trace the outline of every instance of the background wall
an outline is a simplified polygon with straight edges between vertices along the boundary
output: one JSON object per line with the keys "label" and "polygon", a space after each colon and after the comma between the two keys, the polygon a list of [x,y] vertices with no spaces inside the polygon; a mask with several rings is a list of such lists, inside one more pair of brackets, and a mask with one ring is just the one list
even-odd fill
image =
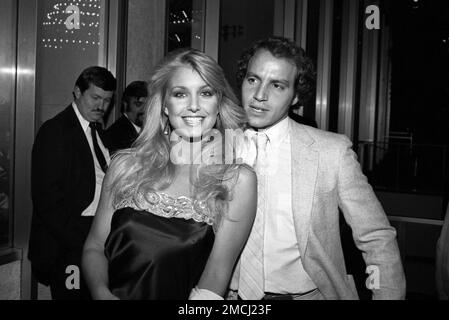
{"label": "background wall", "polygon": [[16,261],[11,263],[0,265],[0,300],[20,300],[20,280],[21,272],[20,274],[21,261]]}
{"label": "background wall", "polygon": [[237,94],[239,91],[236,85],[235,76],[237,69],[237,62],[242,52],[256,40],[264,38],[273,35],[274,5],[274,0],[227,0],[221,1],[219,55],[218,61],[224,70],[229,83],[233,86]]}
{"label": "background wall", "polygon": [[126,74],[126,84],[136,80],[148,80],[152,68],[164,56],[165,50],[165,37],[160,35],[165,35],[166,11],[166,0],[154,0],[150,1],[144,0],[134,0],[129,2],[128,12],[127,41]]}

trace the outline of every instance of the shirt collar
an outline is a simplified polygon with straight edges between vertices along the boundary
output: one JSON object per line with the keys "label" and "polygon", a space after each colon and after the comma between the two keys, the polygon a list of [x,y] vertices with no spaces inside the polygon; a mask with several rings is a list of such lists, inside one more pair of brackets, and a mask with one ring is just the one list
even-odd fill
{"label": "shirt collar", "polygon": [[75,102],[72,102],[72,106],[77,117],[81,125],[84,132],[86,132],[88,127],[89,127],[89,121],[88,121],[85,119],[84,118],[79,111],[78,107]]}
{"label": "shirt collar", "polygon": [[284,138],[288,135],[289,129],[289,124],[288,117],[287,117],[276,124],[268,128],[263,130],[258,131],[263,132],[267,135],[271,145],[276,145],[282,142]]}

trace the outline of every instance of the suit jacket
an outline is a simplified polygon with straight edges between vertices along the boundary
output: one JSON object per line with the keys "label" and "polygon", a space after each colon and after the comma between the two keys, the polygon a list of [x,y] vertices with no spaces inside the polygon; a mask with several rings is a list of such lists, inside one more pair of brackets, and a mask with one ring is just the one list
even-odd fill
{"label": "suit jacket", "polygon": [[46,283],[46,276],[51,270],[56,261],[63,256],[70,255],[74,258],[75,263],[80,263],[82,249],[92,221],[92,217],[84,217],[80,214],[88,207],[94,198],[95,186],[95,172],[93,156],[84,132],[72,106],[71,104],[64,110],[43,124],[39,130],[34,143],[32,153],[32,190],[33,212],[32,223],[29,246],[29,257],[40,281]]}
{"label": "suit jacket", "polygon": [[[345,219],[351,228],[355,244],[362,253],[367,266],[374,266],[378,268],[375,275],[379,275],[379,289],[373,291],[373,299],[401,299],[405,297],[405,278],[396,239],[396,231],[390,224],[380,204],[362,172],[355,154],[351,149],[352,143],[344,136],[324,131],[297,123],[289,118],[291,143],[292,195],[292,207],[295,232],[302,263],[305,270],[326,299],[359,299],[353,279],[347,274],[342,247],[339,222],[339,207],[342,211]],[[233,276],[231,288],[235,290],[238,271]]]}
{"label": "suit jacket", "polygon": [[449,204],[446,211],[445,218],[441,233],[437,243],[436,250],[436,285],[440,301],[441,300],[449,300]]}
{"label": "suit jacket", "polygon": [[123,115],[111,125],[106,132],[106,140],[107,146],[111,154],[116,152],[117,150],[129,148],[136,139],[138,135],[133,125],[129,119],[124,115]]}
{"label": "suit jacket", "polygon": [[339,206],[351,229],[356,246],[362,251],[366,265],[378,267],[379,289],[373,291],[373,299],[403,299],[405,295],[405,278],[396,239],[396,231],[390,225],[385,213],[361,170],[355,154],[351,148],[352,144],[347,137],[298,124],[289,119],[291,131],[292,165],[292,205],[295,230],[303,265],[305,269],[326,299],[358,299],[357,293],[351,279],[347,277],[340,236],[339,223]]}

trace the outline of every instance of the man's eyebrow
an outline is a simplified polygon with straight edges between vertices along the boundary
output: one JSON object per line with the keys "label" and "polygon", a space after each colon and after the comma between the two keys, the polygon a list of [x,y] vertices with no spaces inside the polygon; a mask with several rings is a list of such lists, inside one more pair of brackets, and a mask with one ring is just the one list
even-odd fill
{"label": "man's eyebrow", "polygon": [[[270,79],[270,83],[279,83],[283,84],[287,86],[290,86],[290,81],[286,79],[278,79],[274,78],[276,79]],[[258,75],[252,72],[248,71],[246,77],[253,77],[258,79],[259,80],[261,79]]]}
{"label": "man's eyebrow", "polygon": [[280,83],[285,85],[288,86],[290,85],[290,81],[289,81],[285,79],[274,79],[270,81],[273,83]]}
{"label": "man's eyebrow", "polygon": [[258,79],[260,79],[260,77],[256,74],[250,71],[249,70],[246,74],[246,78],[247,77],[251,76],[249,77],[254,77]]}

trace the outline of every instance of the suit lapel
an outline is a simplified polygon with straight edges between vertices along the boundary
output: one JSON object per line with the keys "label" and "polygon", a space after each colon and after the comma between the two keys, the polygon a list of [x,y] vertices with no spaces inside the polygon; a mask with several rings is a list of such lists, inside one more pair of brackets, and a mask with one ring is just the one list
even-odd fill
{"label": "suit lapel", "polygon": [[82,150],[81,155],[85,156],[86,164],[92,162],[93,165],[93,157],[87,139],[79,121],[74,111],[73,110],[72,106],[69,106],[68,115],[68,121],[70,125],[72,132],[73,141],[75,145],[79,146],[80,150]]}
{"label": "suit lapel", "polygon": [[68,106],[66,115],[67,123],[67,128],[71,134],[72,138],[73,145],[73,149],[77,151],[77,159],[80,163],[79,165],[82,171],[81,175],[85,178],[87,187],[87,193],[93,197],[89,200],[92,201],[94,195],[95,189],[95,174],[94,161],[92,153],[88,142],[86,136],[76,115],[71,105]]}
{"label": "suit lapel", "polygon": [[296,236],[298,240],[301,257],[305,254],[310,227],[312,207],[318,169],[319,156],[318,152],[311,147],[314,141],[303,127],[290,120],[291,135],[292,171],[292,205]]}

